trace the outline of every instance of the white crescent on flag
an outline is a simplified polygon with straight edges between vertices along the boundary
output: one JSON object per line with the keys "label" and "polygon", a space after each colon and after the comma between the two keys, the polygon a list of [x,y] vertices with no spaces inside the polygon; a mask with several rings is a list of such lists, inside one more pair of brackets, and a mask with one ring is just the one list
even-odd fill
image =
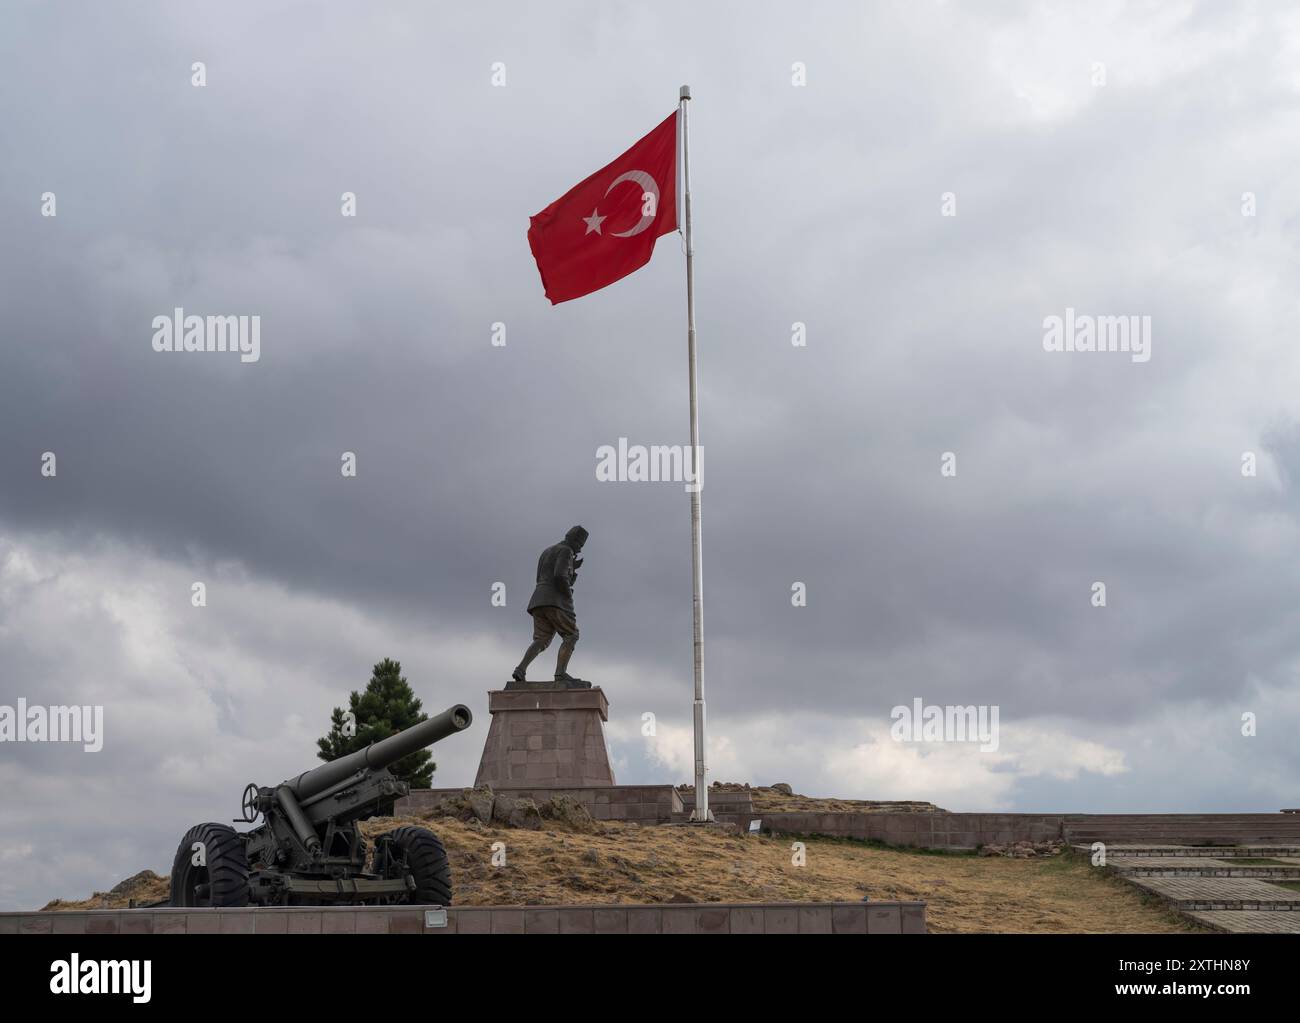
{"label": "white crescent on flag", "polygon": [[641,220],[628,231],[611,233],[613,237],[628,237],[638,234],[646,229],[654,220],[659,208],[659,188],[654,179],[646,172],[639,170],[631,170],[617,177],[606,190],[606,196],[619,184],[628,181],[633,182],[641,186],[643,196],[649,193],[653,198],[652,206],[656,213],[649,215],[643,213]]}

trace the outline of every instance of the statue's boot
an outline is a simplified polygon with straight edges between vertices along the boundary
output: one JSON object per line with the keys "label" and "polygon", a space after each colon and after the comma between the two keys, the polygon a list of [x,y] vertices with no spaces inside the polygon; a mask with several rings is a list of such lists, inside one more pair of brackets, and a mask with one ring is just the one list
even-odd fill
{"label": "statue's boot", "polygon": [[590,683],[567,674],[567,667],[575,645],[566,641],[561,646],[558,653],[555,677],[555,682],[574,687],[589,687]]}
{"label": "statue's boot", "polygon": [[522,683],[526,682],[526,670],[528,666],[546,646],[535,642],[528,647],[520,663],[512,673],[512,678],[516,681]]}
{"label": "statue's boot", "polygon": [[557,656],[557,660],[555,672],[555,679],[558,681],[567,680],[569,677],[567,673],[567,667],[574,649],[575,644],[565,639],[561,644]]}

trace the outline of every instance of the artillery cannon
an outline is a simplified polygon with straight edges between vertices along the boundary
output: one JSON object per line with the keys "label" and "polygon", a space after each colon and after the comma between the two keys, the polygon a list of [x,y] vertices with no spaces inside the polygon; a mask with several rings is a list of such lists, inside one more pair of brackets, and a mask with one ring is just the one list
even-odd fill
{"label": "artillery cannon", "polygon": [[222,823],[197,824],[181,839],[171,872],[171,906],[233,907],[251,905],[382,904],[399,903],[449,905],[452,897],[450,868],[444,848],[435,834],[420,827],[401,827],[377,838],[369,865],[367,843],[357,824],[389,799],[406,794],[410,786],[391,775],[388,767],[402,758],[469,727],[473,716],[465,705],[456,705],[399,733],[271,787],[248,784],[242,797],[243,822],[254,823],[263,816],[260,826],[241,833]]}

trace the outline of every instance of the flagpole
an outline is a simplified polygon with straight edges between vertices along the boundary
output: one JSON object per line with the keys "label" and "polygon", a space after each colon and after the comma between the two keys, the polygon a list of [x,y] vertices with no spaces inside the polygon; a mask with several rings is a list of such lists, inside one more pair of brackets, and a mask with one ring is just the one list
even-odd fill
{"label": "flagpole", "polygon": [[713,815],[709,809],[706,776],[705,704],[703,670],[703,629],[701,501],[702,473],[699,442],[696,337],[693,280],[693,251],[689,159],[688,105],[691,98],[690,85],[682,85],[679,91],[679,110],[681,125],[687,293],[690,439],[694,482],[690,489],[693,602],[693,630],[695,806],[690,818],[693,823],[713,821]]}

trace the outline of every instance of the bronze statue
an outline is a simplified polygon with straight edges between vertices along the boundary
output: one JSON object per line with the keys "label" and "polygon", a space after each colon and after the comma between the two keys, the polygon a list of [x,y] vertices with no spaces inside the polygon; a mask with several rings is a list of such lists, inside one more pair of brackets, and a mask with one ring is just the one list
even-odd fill
{"label": "bronze statue", "polygon": [[527,609],[534,622],[533,640],[512,675],[515,684],[527,685],[526,668],[548,646],[557,631],[561,637],[554,678],[555,684],[571,688],[588,688],[590,683],[570,676],[567,671],[568,664],[579,637],[572,592],[583,559],[578,557],[589,535],[586,529],[579,525],[570,529],[563,540],[542,552],[538,562],[535,587]]}

